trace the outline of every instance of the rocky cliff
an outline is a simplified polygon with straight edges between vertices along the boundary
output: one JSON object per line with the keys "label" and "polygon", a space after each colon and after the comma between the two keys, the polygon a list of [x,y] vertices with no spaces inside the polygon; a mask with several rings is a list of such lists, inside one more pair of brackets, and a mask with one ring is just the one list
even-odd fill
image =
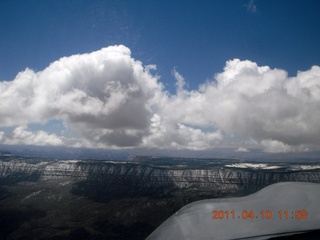
{"label": "rocky cliff", "polygon": [[52,238],[77,239],[82,236],[99,239],[144,239],[160,224],[176,211],[186,204],[198,200],[221,197],[242,196],[247,195],[273,183],[289,181],[299,181],[320,183],[320,173],[318,164],[284,163],[248,163],[230,160],[186,159],[137,157],[129,161],[63,160],[21,158],[10,156],[1,156],[0,167],[0,224],[0,238],[5,239],[29,238],[48,239]]}
{"label": "rocky cliff", "polygon": [[298,168],[293,166],[301,166],[298,162],[294,165],[274,164],[272,166],[248,164],[246,168],[237,164],[231,164],[227,161],[223,162],[214,162],[209,165],[197,165],[193,163],[180,165],[176,164],[174,160],[169,164],[157,163],[157,159],[145,161],[145,158],[140,158],[125,162],[105,161],[83,160],[46,160],[9,157],[0,161],[0,181],[5,182],[34,181],[42,181],[67,179],[75,184],[95,183],[95,187],[103,188],[105,193],[112,189],[119,192],[122,190],[124,195],[129,194],[150,196],[150,191],[161,195],[170,193],[170,191],[188,191],[192,190],[206,192],[208,196],[215,197],[219,197],[230,194],[241,195],[250,193],[274,183],[287,181],[320,182],[320,173],[318,165],[310,165],[309,169]]}

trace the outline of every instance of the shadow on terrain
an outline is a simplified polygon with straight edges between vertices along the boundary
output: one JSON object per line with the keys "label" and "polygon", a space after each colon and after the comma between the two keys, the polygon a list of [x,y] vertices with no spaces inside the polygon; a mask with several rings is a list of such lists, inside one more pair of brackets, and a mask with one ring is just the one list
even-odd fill
{"label": "shadow on terrain", "polygon": [[8,235],[18,229],[23,223],[28,221],[33,218],[42,218],[46,216],[48,214],[44,211],[42,211],[34,209],[29,209],[31,210],[0,210],[0,239],[6,239]]}

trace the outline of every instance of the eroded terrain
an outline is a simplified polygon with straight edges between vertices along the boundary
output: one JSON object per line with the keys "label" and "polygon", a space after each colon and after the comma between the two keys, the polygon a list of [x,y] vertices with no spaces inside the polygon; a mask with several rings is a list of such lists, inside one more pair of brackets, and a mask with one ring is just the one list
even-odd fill
{"label": "eroded terrain", "polygon": [[23,158],[10,155],[1,157],[0,166],[0,239],[144,239],[159,225],[184,205],[198,200],[222,197],[231,197],[247,195],[273,183],[289,181],[320,182],[319,165],[315,163],[306,165],[299,163],[290,164],[284,163],[246,163],[233,160],[137,157],[129,161],[73,160],[59,160]]}

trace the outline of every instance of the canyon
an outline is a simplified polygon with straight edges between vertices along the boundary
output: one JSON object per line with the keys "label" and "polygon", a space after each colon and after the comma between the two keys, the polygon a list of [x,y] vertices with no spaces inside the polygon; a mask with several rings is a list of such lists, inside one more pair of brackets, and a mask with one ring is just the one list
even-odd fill
{"label": "canyon", "polygon": [[128,160],[119,161],[97,160],[64,160],[24,157],[20,157],[10,154],[3,154],[0,158],[0,239],[141,239],[145,239],[158,226],[182,207],[191,202],[207,199],[237,197],[246,196],[274,183],[285,182],[307,182],[320,183],[320,167],[318,163],[262,163],[225,159],[197,159],[145,156],[135,156]]}

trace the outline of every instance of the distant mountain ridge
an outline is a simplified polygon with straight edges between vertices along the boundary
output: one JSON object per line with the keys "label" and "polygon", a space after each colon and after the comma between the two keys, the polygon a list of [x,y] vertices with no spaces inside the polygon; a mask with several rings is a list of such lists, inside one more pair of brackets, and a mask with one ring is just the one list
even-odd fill
{"label": "distant mountain ridge", "polygon": [[307,182],[320,183],[320,163],[261,163],[257,162],[222,159],[203,159],[137,156],[127,160],[118,161],[104,160],[61,160],[45,158],[18,157],[6,152],[0,156],[0,236],[4,239],[20,239],[24,238],[51,239],[79,239],[84,236],[88,239],[145,239],[158,226],[170,216],[186,204],[199,200],[226,197],[236,197],[248,195],[274,183],[283,182]]}
{"label": "distant mountain ridge", "polygon": [[99,149],[79,148],[43,146],[13,145],[0,145],[0,151],[5,152],[9,152],[17,156],[38,158],[59,159],[63,160],[70,159],[84,159],[107,160],[127,160],[131,159],[135,156],[150,156],[176,158],[191,158],[202,159],[206,158],[211,159],[227,159],[246,160],[261,162],[261,161],[272,162],[320,162],[320,151],[283,153],[266,153],[261,151],[261,149],[252,149],[248,152],[243,152],[235,151],[238,149],[232,148],[217,148],[199,151],[186,149],[180,150],[150,149],[127,149],[123,150],[111,149]]}
{"label": "distant mountain ridge", "polygon": [[[74,182],[83,181],[96,181],[101,188],[107,189],[111,182],[122,188],[129,187],[125,192],[146,192],[146,196],[151,189],[161,189],[170,187],[171,191],[190,191],[196,188],[195,192],[202,191],[206,192],[207,197],[218,197],[222,194],[246,194],[254,192],[264,187],[274,183],[290,181],[313,182],[320,183],[320,164],[303,164],[281,163],[275,164],[238,162],[234,160],[184,159],[177,158],[143,157],[137,157],[129,161],[74,160],[56,160],[25,158],[18,158],[9,154],[8,156],[2,156],[0,163],[0,171],[1,181],[14,180],[14,176],[19,176],[20,181],[25,179],[39,181],[46,179],[69,178]],[[126,186],[126,182],[130,182],[130,186]]]}

